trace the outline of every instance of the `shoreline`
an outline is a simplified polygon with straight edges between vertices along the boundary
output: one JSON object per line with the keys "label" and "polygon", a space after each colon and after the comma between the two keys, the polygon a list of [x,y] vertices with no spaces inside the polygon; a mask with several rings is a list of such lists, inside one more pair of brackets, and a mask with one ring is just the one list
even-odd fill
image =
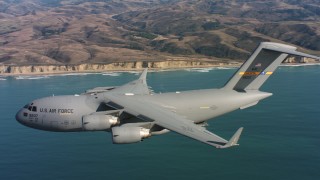
{"label": "shoreline", "polygon": [[[21,66],[15,65],[0,65],[0,76],[6,77],[9,76],[35,76],[67,74],[84,73],[97,73],[120,72],[141,71],[147,67],[150,71],[157,71],[185,69],[196,68],[232,68],[238,67],[243,63],[235,62],[230,62],[226,63],[206,61],[162,61],[160,62],[129,62],[105,64],[90,64],[68,65],[25,65]],[[7,73],[5,69],[10,69],[11,72]]]}
{"label": "shoreline", "polygon": [[[126,68],[108,69],[98,70],[100,69],[94,70],[82,70],[76,71],[78,70],[69,71],[71,70],[64,71],[42,72],[20,73],[0,73],[0,77],[5,77],[32,76],[43,76],[66,75],[71,74],[69,75],[86,74],[93,74],[95,73],[100,74],[107,73],[128,72],[139,72],[146,68],[141,67],[139,68]],[[241,63],[234,63],[230,64],[226,64],[222,65],[218,64],[206,65],[190,66],[168,67],[162,68],[164,67],[148,67],[148,71],[150,72],[165,71],[171,71],[187,69],[199,69],[222,68],[220,69],[227,68],[238,68],[243,64]],[[320,63],[283,63],[278,67],[295,67],[312,66],[316,66],[320,65]],[[35,65],[29,65],[31,66],[29,67],[33,66]]]}
{"label": "shoreline", "polygon": [[[142,68],[140,69],[129,69],[109,70],[94,70],[74,71],[63,71],[55,72],[35,73],[30,73],[12,74],[8,73],[2,74],[0,74],[0,77],[8,77],[13,76],[11,77],[24,76],[44,76],[57,75],[76,74],[96,74],[94,73],[100,74],[106,73],[110,73],[133,72],[139,72],[146,68]],[[202,66],[200,67],[181,67],[175,68],[177,67],[169,68],[148,68],[148,72],[154,72],[167,71],[171,71],[187,69],[197,69],[216,68],[237,68],[241,66]]]}

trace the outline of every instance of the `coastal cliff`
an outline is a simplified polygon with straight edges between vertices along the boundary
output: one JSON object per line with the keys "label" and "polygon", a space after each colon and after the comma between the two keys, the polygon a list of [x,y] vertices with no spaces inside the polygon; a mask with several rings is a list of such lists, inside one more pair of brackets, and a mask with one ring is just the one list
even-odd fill
{"label": "coastal cliff", "polygon": [[73,72],[92,72],[113,71],[122,71],[139,70],[144,68],[159,69],[163,69],[186,68],[194,68],[220,66],[239,66],[240,64],[236,62],[224,63],[213,61],[165,61],[153,62],[140,61],[136,62],[121,62],[106,64],[87,64],[89,63],[74,65],[0,65],[0,74],[5,75],[10,75],[33,74],[47,74]]}
{"label": "coastal cliff", "polygon": [[[190,68],[194,68],[217,67],[237,67],[241,65],[241,62],[233,61],[224,62],[218,61],[191,61],[175,60],[170,61],[148,61],[126,62],[118,62],[106,64],[91,64],[87,63],[74,65],[0,65],[0,75],[12,75],[35,74],[47,74],[64,73],[87,72],[92,72],[115,71],[125,71],[140,70],[144,68],[159,69],[167,69]],[[313,59],[307,58],[290,57],[283,62],[286,64],[297,64],[316,63],[320,62]]]}

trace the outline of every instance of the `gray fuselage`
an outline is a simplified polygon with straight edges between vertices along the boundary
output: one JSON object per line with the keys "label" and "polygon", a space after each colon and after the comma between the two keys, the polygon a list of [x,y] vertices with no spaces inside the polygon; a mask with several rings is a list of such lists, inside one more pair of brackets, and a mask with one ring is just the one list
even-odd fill
{"label": "gray fuselage", "polygon": [[[107,92],[78,95],[54,96],[38,99],[27,105],[16,114],[16,119],[24,125],[38,129],[52,131],[83,131],[83,116],[100,111],[112,110],[107,106],[100,107],[109,101],[108,97],[112,97],[114,94],[113,90]],[[155,104],[159,105],[176,113],[182,115],[196,123],[200,123],[240,108],[256,104],[260,100],[273,94],[257,91],[247,93],[243,93],[232,90],[227,91],[223,89],[208,89],[204,90],[184,91],[180,92],[145,95],[127,95],[134,101],[142,101],[146,100]]]}

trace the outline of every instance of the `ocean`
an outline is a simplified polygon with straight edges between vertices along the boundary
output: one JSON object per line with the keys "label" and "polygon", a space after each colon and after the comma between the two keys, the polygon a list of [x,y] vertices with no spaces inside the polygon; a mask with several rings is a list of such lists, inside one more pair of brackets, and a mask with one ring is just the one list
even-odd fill
{"label": "ocean", "polygon": [[[1,118],[0,133],[0,179],[44,179],[48,180],[65,179],[160,179],[254,179],[265,180],[269,179],[308,180],[319,179],[320,175],[320,66],[302,66],[298,67],[281,67],[270,77],[261,90],[275,94],[253,107],[233,112],[209,121],[209,130],[225,138],[229,139],[239,127],[245,127],[239,142],[240,146],[227,149],[217,149],[172,132],[159,136],[154,136],[139,143],[124,145],[112,145],[111,134],[104,132],[76,132],[68,133],[40,131],[23,126],[15,120],[15,113],[24,105],[34,99],[46,96],[72,94],[79,94],[88,89],[100,86],[117,86],[137,78],[138,74],[132,72],[106,73],[90,73],[41,76],[0,77],[0,85],[0,114]],[[220,87],[232,76],[236,69],[220,68],[209,68],[207,69],[190,69],[171,71],[149,72],[148,77],[148,84],[158,93]]]}

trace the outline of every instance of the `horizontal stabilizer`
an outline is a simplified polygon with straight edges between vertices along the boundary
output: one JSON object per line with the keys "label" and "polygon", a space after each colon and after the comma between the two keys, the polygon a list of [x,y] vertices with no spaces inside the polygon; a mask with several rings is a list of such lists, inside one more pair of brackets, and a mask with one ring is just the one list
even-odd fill
{"label": "horizontal stabilizer", "polygon": [[320,60],[320,57],[312,55],[310,55],[305,53],[299,52],[294,49],[285,48],[277,47],[268,46],[263,49],[265,49],[277,52],[286,53],[286,54],[298,56],[303,57],[311,58]]}
{"label": "horizontal stabilizer", "polygon": [[243,130],[243,127],[240,127],[237,131],[228,142],[224,145],[219,147],[220,148],[228,148],[234,146],[238,146],[238,144],[239,146],[238,141]]}

